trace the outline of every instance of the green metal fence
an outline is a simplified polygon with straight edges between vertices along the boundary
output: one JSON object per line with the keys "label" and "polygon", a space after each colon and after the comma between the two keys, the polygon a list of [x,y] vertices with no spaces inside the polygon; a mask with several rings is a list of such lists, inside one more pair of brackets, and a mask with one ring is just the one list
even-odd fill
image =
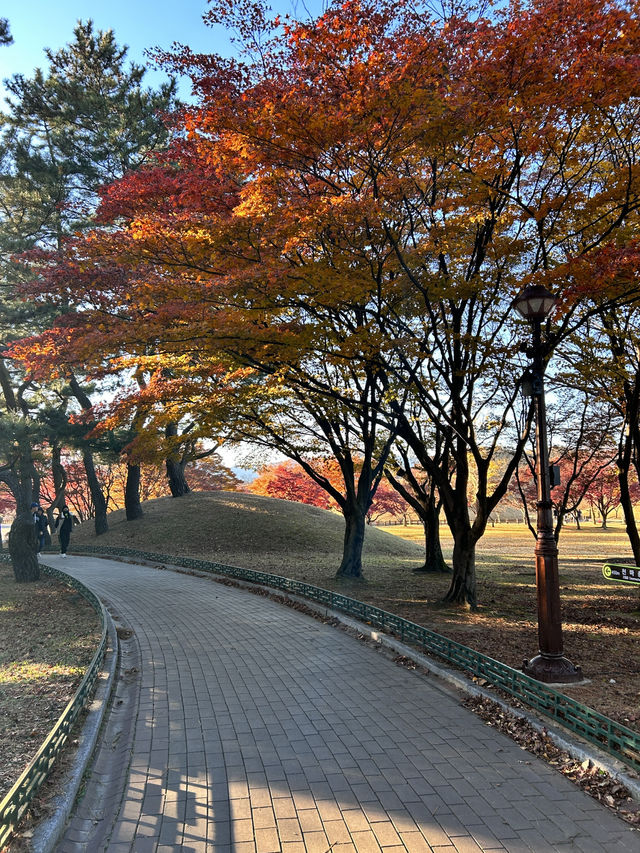
{"label": "green metal fence", "polygon": [[354,617],[397,638],[427,654],[436,656],[512,695],[525,704],[600,747],[634,769],[640,770],[640,734],[513,668],[416,624],[376,607],[334,592],[299,581],[262,572],[191,558],[149,552],[126,548],[84,546],[73,549],[79,552],[123,557],[151,562],[162,562],[197,571],[212,572],[263,585],[301,596]]}
{"label": "green metal fence", "polygon": [[[5,846],[25,811],[37,793],[41,785],[48,775],[66,743],[73,726],[91,695],[100,670],[108,639],[108,627],[106,613],[101,602],[94,593],[77,580],[53,568],[42,565],[41,571],[60,580],[80,593],[94,608],[101,618],[102,634],[98,648],[77,691],[31,762],[8,793],[0,803],[0,850]],[[0,554],[0,558],[4,563],[10,561],[8,554]]]}

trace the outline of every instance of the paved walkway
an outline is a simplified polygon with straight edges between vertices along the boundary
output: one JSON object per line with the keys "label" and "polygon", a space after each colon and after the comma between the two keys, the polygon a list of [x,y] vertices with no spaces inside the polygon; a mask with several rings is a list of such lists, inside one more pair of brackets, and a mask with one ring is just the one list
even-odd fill
{"label": "paved walkway", "polygon": [[225,853],[401,851],[546,853],[550,851],[607,851],[640,853],[640,835],[557,773],[471,714],[434,678],[408,671],[344,632],[263,597],[203,578],[95,558],[52,558],[50,562],[82,580],[105,600],[119,625],[132,629],[134,636],[124,642],[123,673],[104,737],[83,797],[57,852],[81,851],[205,851]]}

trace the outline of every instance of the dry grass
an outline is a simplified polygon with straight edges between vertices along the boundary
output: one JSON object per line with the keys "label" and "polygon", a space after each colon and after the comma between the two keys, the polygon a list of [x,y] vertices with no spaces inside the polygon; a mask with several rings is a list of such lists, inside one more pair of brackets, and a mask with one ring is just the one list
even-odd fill
{"label": "dry grass", "polygon": [[[339,591],[389,610],[515,667],[537,652],[536,606],[532,535],[523,525],[505,524],[490,528],[479,545],[477,558],[480,607],[477,613],[438,604],[449,584],[448,576],[415,575],[411,570],[423,560],[422,533],[418,527],[368,528],[364,557],[365,581],[348,583],[334,578],[341,554],[343,524],[340,516],[316,508],[248,494],[215,492],[191,494],[179,499],[165,498],[145,504],[145,518],[127,523],[121,511],[110,517],[110,532],[96,540],[90,522],[75,530],[72,542],[123,546],[171,554],[183,554],[287,576]],[[631,557],[628,542],[620,525],[606,531],[593,527],[565,530],[559,543],[565,648],[567,656],[581,666],[590,683],[566,689],[568,694],[635,729],[640,728],[640,678],[637,653],[640,634],[639,587],[605,581],[601,574],[602,562],[610,557]],[[445,556],[450,558],[452,540],[443,526],[442,533]]]}
{"label": "dry grass", "polygon": [[95,612],[85,599],[59,582],[43,576],[38,583],[16,584],[10,567],[3,563],[0,567],[0,756],[0,800],[4,796],[33,757],[73,695],[93,656],[100,638],[99,622]]}

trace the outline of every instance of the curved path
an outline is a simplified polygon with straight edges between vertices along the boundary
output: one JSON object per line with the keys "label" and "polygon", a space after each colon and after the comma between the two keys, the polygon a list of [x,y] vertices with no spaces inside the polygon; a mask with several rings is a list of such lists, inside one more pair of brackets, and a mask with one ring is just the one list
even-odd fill
{"label": "curved path", "polygon": [[105,600],[118,624],[135,632],[124,644],[122,673],[109,722],[80,803],[57,850],[62,853],[77,851],[210,851],[214,853],[326,851],[434,851],[438,853],[586,851],[640,852],[640,835],[545,764],[470,713],[437,680],[402,668],[345,632],[263,597],[204,578],[102,559],[74,556],[47,560],[83,581]]}

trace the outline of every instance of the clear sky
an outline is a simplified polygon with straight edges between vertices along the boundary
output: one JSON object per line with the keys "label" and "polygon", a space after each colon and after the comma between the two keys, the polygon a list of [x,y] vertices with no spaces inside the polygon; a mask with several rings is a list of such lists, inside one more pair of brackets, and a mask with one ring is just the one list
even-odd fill
{"label": "clear sky", "polygon": [[[208,52],[230,55],[233,49],[224,31],[220,27],[212,28],[204,24],[202,17],[208,8],[207,0],[17,0],[12,4],[2,3],[0,17],[7,17],[14,43],[7,47],[0,47],[0,81],[19,73],[30,76],[36,66],[46,70],[47,62],[43,52],[45,47],[56,50],[73,40],[73,30],[77,21],[92,19],[97,29],[114,31],[118,45],[129,45],[128,59],[145,65],[144,50],[155,47],[169,48],[174,41],[187,44],[198,52]],[[279,12],[296,10],[300,17],[306,17],[305,8],[317,14],[321,8],[321,0],[309,0],[305,3],[295,3],[290,0],[276,0],[270,4]],[[149,85],[156,83],[164,76],[159,72],[144,77]],[[181,87],[180,96],[187,97],[189,89]]]}

